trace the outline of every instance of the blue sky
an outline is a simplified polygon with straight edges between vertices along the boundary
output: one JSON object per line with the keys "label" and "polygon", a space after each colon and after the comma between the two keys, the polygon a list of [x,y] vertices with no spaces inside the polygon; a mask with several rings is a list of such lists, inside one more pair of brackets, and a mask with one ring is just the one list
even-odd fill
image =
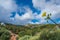
{"label": "blue sky", "polygon": [[[60,0],[0,0],[0,22],[9,23],[18,25],[27,24],[46,24],[47,23],[45,19],[41,16],[44,11],[45,13],[45,10],[47,14],[51,13],[52,14],[51,19],[53,19],[55,22],[60,23]],[[53,23],[51,21],[48,22]]]}

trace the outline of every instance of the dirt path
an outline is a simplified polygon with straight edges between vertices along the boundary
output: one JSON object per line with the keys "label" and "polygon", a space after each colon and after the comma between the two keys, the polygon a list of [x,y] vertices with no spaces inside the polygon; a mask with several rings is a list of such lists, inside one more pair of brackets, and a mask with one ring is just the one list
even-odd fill
{"label": "dirt path", "polygon": [[19,36],[18,35],[13,33],[10,31],[9,31],[11,34],[10,40],[17,40],[15,39]]}

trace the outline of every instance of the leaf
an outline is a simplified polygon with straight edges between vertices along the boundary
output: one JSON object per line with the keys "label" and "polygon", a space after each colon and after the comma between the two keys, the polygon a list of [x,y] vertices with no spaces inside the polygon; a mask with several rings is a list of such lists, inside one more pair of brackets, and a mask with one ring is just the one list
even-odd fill
{"label": "leaf", "polygon": [[42,17],[45,17],[46,16],[46,12],[43,12]]}
{"label": "leaf", "polygon": [[51,12],[50,15],[51,17]]}
{"label": "leaf", "polygon": [[48,13],[47,18],[48,19],[50,19],[50,15]]}

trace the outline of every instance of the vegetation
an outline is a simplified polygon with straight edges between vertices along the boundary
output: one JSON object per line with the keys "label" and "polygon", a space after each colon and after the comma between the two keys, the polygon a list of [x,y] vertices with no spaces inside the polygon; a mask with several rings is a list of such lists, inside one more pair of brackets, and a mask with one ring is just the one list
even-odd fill
{"label": "vegetation", "polygon": [[42,17],[45,17],[45,19],[47,22],[48,23],[49,23],[48,20],[52,21],[56,26],[56,29],[59,29],[59,25],[53,20],[51,18],[52,13],[51,15],[51,13],[47,14],[46,12],[43,12]]}
{"label": "vegetation", "polygon": [[0,40],[9,40],[10,38],[10,34],[8,30],[3,27],[0,27]]}
{"label": "vegetation", "polygon": [[0,26],[0,40],[9,40],[11,36],[11,33],[8,31],[12,31],[11,32],[18,35],[18,40],[60,40],[60,29],[56,30],[56,27],[55,26],[57,25],[53,24],[45,24],[41,25],[43,24],[39,24],[31,25],[31,24],[26,26],[26,25],[21,26],[23,25],[17,26],[18,25],[5,24],[5,26],[1,25]]}

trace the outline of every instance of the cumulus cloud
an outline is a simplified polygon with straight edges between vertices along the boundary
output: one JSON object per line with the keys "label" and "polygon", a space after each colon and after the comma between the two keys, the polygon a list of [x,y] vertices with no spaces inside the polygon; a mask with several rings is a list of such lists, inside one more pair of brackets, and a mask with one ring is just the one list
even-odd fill
{"label": "cumulus cloud", "polygon": [[[47,0],[49,1],[43,0],[32,0],[33,6],[35,8],[42,11],[41,12],[38,16],[37,12],[33,13],[33,11],[27,6],[19,6],[19,8],[14,0],[0,0],[0,22],[4,22],[9,23],[21,25],[19,24],[29,24],[27,23],[36,24],[41,24],[46,23],[46,19],[45,21],[44,18],[41,17],[42,13],[45,11],[48,13],[46,14],[52,13],[52,14],[51,18],[54,19],[59,19],[60,17],[60,0]],[[30,21],[34,19],[35,19],[39,20],[39,22],[34,22],[36,23]],[[14,17],[10,17],[12,14],[12,12],[16,12],[15,16]],[[23,12],[25,13],[23,15],[19,15],[18,11],[17,13],[18,9],[20,13]]]}
{"label": "cumulus cloud", "polygon": [[39,22],[35,22],[35,23],[30,21],[29,23],[32,24],[39,24]]}
{"label": "cumulus cloud", "polygon": [[28,11],[27,13],[23,14],[25,15],[19,16],[20,15],[16,13],[15,18],[16,19],[24,21],[23,20],[31,19],[31,15],[32,16]]}
{"label": "cumulus cloud", "polygon": [[0,22],[10,22],[11,21],[10,18],[11,14],[12,16],[11,12],[17,11],[16,10],[17,7],[14,1],[12,0],[0,0]]}
{"label": "cumulus cloud", "polygon": [[12,0],[0,0],[0,7],[5,8],[3,9],[11,11],[15,10],[16,6],[15,2]]}
{"label": "cumulus cloud", "polygon": [[60,16],[60,1],[59,3],[60,0],[46,0],[48,1],[44,0],[32,0],[33,5],[36,9],[41,10],[41,13],[36,17],[39,18],[40,18],[42,22],[43,17],[42,19],[41,15],[45,10],[47,13],[47,14],[51,13],[52,14],[51,18],[57,20],[55,19],[59,19],[60,18],[59,14]]}
{"label": "cumulus cloud", "polygon": [[[0,14],[0,22],[2,22],[14,24],[20,25],[21,24],[25,24],[29,23],[29,20],[30,22],[33,18],[32,10],[28,7],[26,6],[22,7],[21,5],[20,8],[16,6],[18,5],[14,2],[16,1],[10,0],[0,0],[0,11],[1,9]],[[16,9],[19,9],[20,11],[19,12],[22,13],[20,12],[24,12],[24,15],[20,16],[19,13],[18,14],[17,12],[18,10]],[[15,17],[14,15],[14,17],[10,17],[12,14],[12,12],[16,12]]]}
{"label": "cumulus cloud", "polygon": [[[20,16],[16,11],[16,13],[15,17],[14,17],[10,19],[16,22],[15,25],[17,23],[18,24],[27,24],[34,18],[32,10],[28,7],[23,7],[25,10],[25,12],[23,15]],[[23,11],[24,12],[23,10],[20,11]]]}

